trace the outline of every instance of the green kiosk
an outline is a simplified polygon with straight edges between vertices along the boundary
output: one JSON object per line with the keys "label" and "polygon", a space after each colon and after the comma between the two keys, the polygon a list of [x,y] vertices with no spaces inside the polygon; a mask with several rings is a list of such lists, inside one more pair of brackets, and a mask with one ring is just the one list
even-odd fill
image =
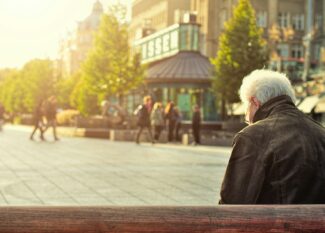
{"label": "green kiosk", "polygon": [[146,87],[148,92],[153,97],[155,101],[159,101],[165,104],[169,101],[173,101],[179,108],[182,113],[184,122],[191,119],[192,107],[197,103],[201,108],[204,121],[217,121],[215,97],[211,91],[211,79],[212,67],[208,58],[202,55],[199,50],[199,24],[183,23],[181,24],[176,24],[165,29],[150,35],[135,42],[135,47],[137,51],[141,52],[142,56],[142,63],[146,64],[148,68],[146,74]]}

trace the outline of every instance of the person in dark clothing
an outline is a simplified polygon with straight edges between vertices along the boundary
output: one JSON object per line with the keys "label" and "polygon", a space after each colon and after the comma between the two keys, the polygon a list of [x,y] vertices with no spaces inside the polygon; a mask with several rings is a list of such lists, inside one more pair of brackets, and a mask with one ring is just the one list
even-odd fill
{"label": "person in dark clothing", "polygon": [[173,102],[169,102],[166,106],[165,111],[165,119],[167,120],[168,130],[168,142],[172,142],[174,139],[174,133],[177,117],[176,118],[176,113],[174,108],[174,104]]}
{"label": "person in dark clothing", "polygon": [[194,144],[196,145],[201,143],[200,138],[200,134],[201,116],[200,107],[197,105],[195,105],[193,110],[192,121],[192,127],[194,139]]}
{"label": "person in dark clothing", "polygon": [[298,110],[295,104],[294,90],[286,76],[277,72],[266,70],[257,70],[244,78],[240,91],[240,97],[247,107],[246,118],[249,125],[237,134],[234,139],[232,151],[221,188],[221,197],[220,204],[325,204],[325,129],[319,124]]}
{"label": "person in dark clothing", "polygon": [[57,101],[55,96],[51,96],[46,102],[45,100],[44,110],[45,108],[45,115],[47,123],[47,125],[43,133],[45,133],[49,127],[52,127],[53,131],[53,136],[55,141],[58,141],[59,139],[57,136],[56,128],[57,126],[56,116],[57,110]]}
{"label": "person in dark clothing", "polygon": [[34,110],[33,115],[33,122],[34,128],[30,136],[30,140],[33,140],[34,135],[37,131],[38,129],[40,132],[40,138],[41,140],[45,140],[43,133],[43,113],[42,109],[43,105],[43,101],[38,101],[38,102]]}
{"label": "person in dark clothing", "polygon": [[176,117],[175,124],[175,135],[176,141],[181,141],[181,135],[182,119],[182,114],[177,106],[173,109],[175,110],[175,119]]}
{"label": "person in dark clothing", "polygon": [[137,133],[136,139],[136,143],[139,144],[140,142],[140,136],[144,128],[147,128],[151,142],[154,144],[155,142],[152,136],[151,128],[150,115],[152,107],[152,100],[150,96],[146,96],[143,100],[143,104],[138,107],[135,112],[135,113],[138,117],[138,122],[137,122],[139,129]]}

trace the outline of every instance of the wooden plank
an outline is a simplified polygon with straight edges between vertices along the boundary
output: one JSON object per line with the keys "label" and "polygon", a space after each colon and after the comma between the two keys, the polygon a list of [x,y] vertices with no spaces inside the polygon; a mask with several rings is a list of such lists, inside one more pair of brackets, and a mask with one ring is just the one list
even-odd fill
{"label": "wooden plank", "polygon": [[135,232],[178,232],[185,232],[189,233],[200,232],[325,232],[325,205],[301,205],[279,206],[228,206],[206,207],[0,207],[0,233],[17,233],[28,232],[37,233],[41,232],[48,233],[71,233],[124,232],[132,233]]}

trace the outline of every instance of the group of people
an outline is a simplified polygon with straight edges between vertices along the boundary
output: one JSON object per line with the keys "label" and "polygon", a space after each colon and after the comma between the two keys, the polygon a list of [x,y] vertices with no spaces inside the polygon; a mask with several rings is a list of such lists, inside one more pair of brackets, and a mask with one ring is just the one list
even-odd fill
{"label": "group of people", "polygon": [[[168,102],[164,109],[161,102],[155,102],[154,105],[151,96],[145,96],[143,100],[143,104],[138,106],[135,113],[138,117],[138,121],[137,123],[139,127],[136,138],[136,143],[139,144],[142,131],[146,128],[148,131],[150,139],[154,143],[159,140],[162,130],[167,126],[168,138],[168,142],[181,141],[181,137],[180,133],[181,129],[182,115],[178,107],[172,101]],[[199,105],[195,105],[194,110],[192,123],[195,142],[195,144],[200,144],[200,132],[199,134],[201,119]],[[152,127],[154,131],[154,137],[152,134]]]}
{"label": "group of people", "polygon": [[57,106],[57,100],[55,96],[51,96],[51,97],[45,100],[39,100],[34,109],[33,116],[33,122],[34,128],[30,136],[30,140],[34,140],[34,135],[39,129],[40,133],[40,138],[41,140],[45,140],[44,134],[50,126],[51,128],[52,126],[54,140],[60,140],[57,136],[56,128],[57,124],[56,118]]}

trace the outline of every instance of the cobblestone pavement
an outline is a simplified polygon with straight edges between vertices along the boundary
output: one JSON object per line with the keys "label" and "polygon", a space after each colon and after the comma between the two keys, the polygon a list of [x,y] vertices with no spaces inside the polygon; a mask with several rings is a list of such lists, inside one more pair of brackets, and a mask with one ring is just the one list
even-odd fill
{"label": "cobblestone pavement", "polygon": [[149,144],[137,145],[133,143],[121,142],[111,142],[107,140],[80,138],[62,138],[57,142],[52,141],[51,135],[47,135],[48,141],[42,142],[37,140],[33,141],[28,140],[29,132],[12,126],[7,126],[0,134],[0,205],[4,206],[11,205],[74,205],[210,205],[216,205],[219,198],[220,187],[231,149],[219,147],[199,147],[177,145]]}

